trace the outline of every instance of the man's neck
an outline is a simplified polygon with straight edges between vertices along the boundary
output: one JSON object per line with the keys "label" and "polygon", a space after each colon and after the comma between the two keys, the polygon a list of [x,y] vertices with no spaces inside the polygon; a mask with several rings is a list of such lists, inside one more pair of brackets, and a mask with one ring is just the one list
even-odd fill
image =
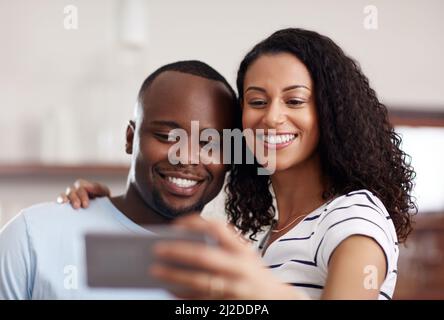
{"label": "man's neck", "polygon": [[113,205],[132,221],[139,225],[166,224],[172,221],[163,217],[147,205],[143,200],[136,189],[132,184],[129,184],[125,194],[118,196],[110,198]]}

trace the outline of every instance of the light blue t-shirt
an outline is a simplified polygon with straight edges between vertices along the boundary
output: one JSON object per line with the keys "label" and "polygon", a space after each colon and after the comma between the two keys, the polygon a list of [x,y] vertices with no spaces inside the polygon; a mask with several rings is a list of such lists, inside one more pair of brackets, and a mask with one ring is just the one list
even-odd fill
{"label": "light blue t-shirt", "polygon": [[36,205],[24,210],[5,226],[0,232],[0,299],[167,299],[172,298],[165,290],[141,289],[98,289],[88,287],[86,281],[84,238],[85,233],[94,231],[107,232],[149,232],[129,219],[113,205],[108,198],[98,198],[90,202],[90,206],[86,209],[75,210],[68,204],[47,203]]}

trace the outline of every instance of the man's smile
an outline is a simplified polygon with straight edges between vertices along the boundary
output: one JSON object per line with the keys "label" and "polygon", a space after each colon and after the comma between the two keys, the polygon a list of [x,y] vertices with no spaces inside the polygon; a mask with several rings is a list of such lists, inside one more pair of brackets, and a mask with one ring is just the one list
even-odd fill
{"label": "man's smile", "polygon": [[154,170],[160,178],[160,181],[168,192],[172,194],[177,196],[188,197],[195,195],[207,179],[199,175],[190,173],[186,171],[164,171]]}

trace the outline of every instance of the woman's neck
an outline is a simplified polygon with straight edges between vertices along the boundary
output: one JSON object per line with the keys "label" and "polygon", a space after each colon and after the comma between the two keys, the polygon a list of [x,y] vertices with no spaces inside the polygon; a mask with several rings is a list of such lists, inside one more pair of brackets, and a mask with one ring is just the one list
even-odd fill
{"label": "woman's neck", "polygon": [[279,224],[281,227],[298,216],[308,214],[322,205],[325,201],[323,195],[326,184],[326,180],[322,174],[320,159],[318,155],[314,155],[313,157],[296,166],[294,166],[286,170],[278,172],[272,175],[271,179],[273,188],[276,198],[279,216]]}

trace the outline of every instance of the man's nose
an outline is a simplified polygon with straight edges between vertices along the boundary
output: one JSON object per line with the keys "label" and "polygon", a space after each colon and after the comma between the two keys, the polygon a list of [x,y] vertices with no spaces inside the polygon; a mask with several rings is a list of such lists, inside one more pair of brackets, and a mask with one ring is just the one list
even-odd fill
{"label": "man's nose", "polygon": [[200,149],[199,140],[195,141],[194,142],[191,136],[188,140],[188,148],[186,148],[186,152],[180,152],[180,156],[179,161],[180,164],[189,165],[196,165],[200,163]]}

